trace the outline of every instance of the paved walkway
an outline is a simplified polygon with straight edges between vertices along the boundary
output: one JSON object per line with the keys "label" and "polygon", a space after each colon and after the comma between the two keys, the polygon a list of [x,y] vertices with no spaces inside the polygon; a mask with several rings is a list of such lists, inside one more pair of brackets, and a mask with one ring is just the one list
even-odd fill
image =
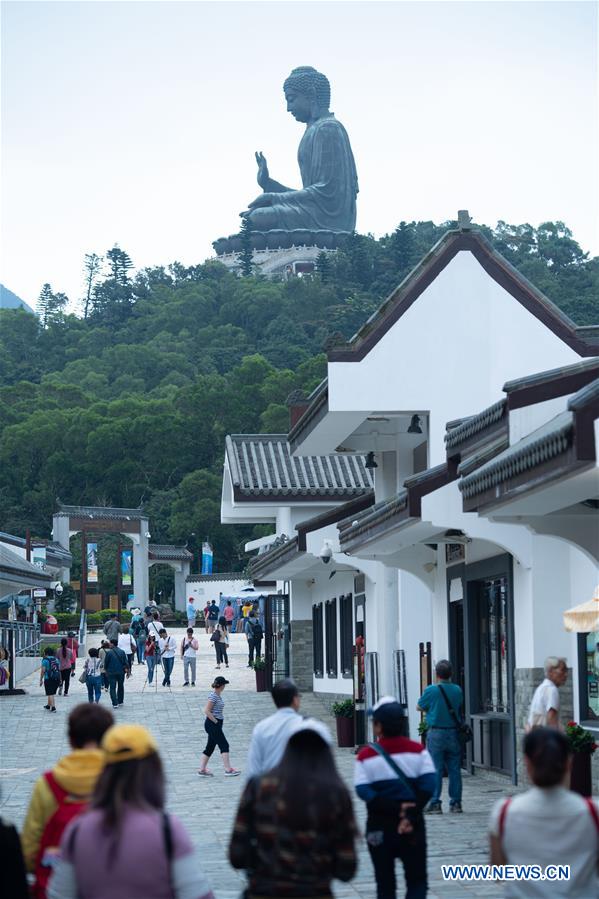
{"label": "paved walkway", "polygon": [[[145,667],[135,665],[133,677],[126,683],[125,704],[115,714],[118,721],[139,722],[148,727],[158,739],[168,781],[168,807],[184,821],[197,847],[199,862],[211,880],[217,899],[239,899],[244,879],[230,867],[226,859],[231,826],[244,778],[224,778],[217,752],[211,765],[216,777],[202,781],[195,775],[205,739],[202,710],[210,684],[216,674],[213,650],[205,633],[200,635],[197,687],[183,687],[182,661],[175,662],[172,692],[159,686],[156,690],[145,685]],[[75,677],[69,697],[57,697],[58,712],[52,715],[43,709],[45,699],[36,674],[20,684],[28,690],[27,695],[0,698],[0,741],[1,808],[3,817],[21,826],[34,780],[68,750],[65,729],[67,712],[87,696],[85,688]],[[427,819],[429,854],[430,899],[503,895],[498,885],[444,883],[441,878],[441,863],[485,863],[487,859],[487,824],[490,808],[504,791],[502,783],[466,777],[464,792],[465,815],[444,815]],[[221,671],[232,681],[225,691],[225,731],[231,745],[232,764],[243,768],[253,724],[273,711],[269,694],[256,694],[254,672],[246,667],[246,647],[243,635],[232,635],[229,670]],[[359,872],[351,884],[335,884],[335,895],[341,899],[352,897],[374,899],[376,893],[368,853],[361,839]],[[302,711],[326,721],[333,731],[334,723],[319,700],[310,694],[303,698]],[[351,749],[336,749],[337,764],[350,789],[354,757]],[[354,804],[360,827],[364,824],[364,804],[356,800]],[[101,701],[109,707],[109,699],[104,693]],[[180,640],[184,631],[172,631]]]}

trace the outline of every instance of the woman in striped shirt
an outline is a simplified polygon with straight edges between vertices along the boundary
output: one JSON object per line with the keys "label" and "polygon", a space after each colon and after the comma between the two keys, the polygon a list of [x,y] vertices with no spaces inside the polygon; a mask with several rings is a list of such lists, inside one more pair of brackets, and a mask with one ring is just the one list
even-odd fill
{"label": "woman in striped shirt", "polygon": [[223,733],[224,710],[224,701],[222,697],[222,692],[229,681],[219,675],[214,681],[204,710],[206,717],[204,727],[208,736],[206,747],[202,755],[198,774],[202,776],[212,776],[212,772],[207,770],[207,766],[215,747],[219,747],[225,770],[225,776],[236,776],[240,775],[240,770],[233,768],[230,763],[229,752],[229,745]]}

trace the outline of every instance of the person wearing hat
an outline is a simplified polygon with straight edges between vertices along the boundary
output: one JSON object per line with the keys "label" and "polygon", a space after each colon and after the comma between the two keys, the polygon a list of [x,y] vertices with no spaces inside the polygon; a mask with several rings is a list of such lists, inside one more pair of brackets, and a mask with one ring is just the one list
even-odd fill
{"label": "person wearing hat", "polygon": [[332,741],[330,733],[323,723],[312,719],[304,719],[288,740],[285,751],[278,765],[261,776],[249,779],[240,801],[229,846],[229,859],[234,868],[248,871],[248,891],[244,894],[256,899],[263,897],[332,897],[331,882],[335,878],[347,882],[354,876],[357,864],[355,845],[357,830],[350,795],[337,770],[331,749]]}
{"label": "person wearing hat", "polygon": [[376,742],[362,748],[356,757],[354,779],[357,794],[367,805],[366,839],[375,871],[378,899],[392,899],[396,894],[395,859],[400,858],[403,864],[407,889],[406,899],[424,899],[427,891],[426,834],[422,811],[434,790],[436,773],[431,756],[422,745],[401,735],[405,724],[404,708],[392,697],[383,697],[369,712],[373,719],[373,730]]}
{"label": "person wearing hat", "polygon": [[178,817],[164,812],[165,784],[162,764],[155,739],[144,727],[132,723],[111,727],[102,739],[105,767],[97,783],[89,811],[67,827],[61,842],[61,854],[48,888],[48,899],[107,899],[133,899],[141,896],[156,899],[182,899],[186,897],[214,899],[212,891],[204,875],[198,868],[191,839]]}
{"label": "person wearing hat", "polygon": [[216,746],[219,748],[225,771],[225,776],[238,776],[241,772],[230,765],[229,746],[223,731],[224,719],[224,702],[222,695],[224,689],[230,682],[222,676],[216,676],[204,710],[206,716],[204,725],[208,738],[207,744],[201,758],[198,774],[205,777],[213,776],[211,772],[206,769]]}

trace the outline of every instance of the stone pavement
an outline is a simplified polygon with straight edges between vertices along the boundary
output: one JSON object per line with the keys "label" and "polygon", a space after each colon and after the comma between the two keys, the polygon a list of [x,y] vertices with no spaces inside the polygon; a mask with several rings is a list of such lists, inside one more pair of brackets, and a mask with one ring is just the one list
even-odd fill
{"label": "stone pavement", "polygon": [[[214,652],[206,634],[200,633],[197,686],[183,688],[182,661],[175,661],[172,690],[145,686],[145,666],[134,665],[134,676],[126,682],[125,705],[115,712],[116,721],[137,722],[147,726],[158,740],[168,782],[168,808],[182,819],[196,845],[199,863],[210,878],[217,899],[238,899],[245,880],[227,863],[227,847],[233,819],[244,778],[225,778],[217,751],[212,760],[213,779],[201,780],[196,773],[205,738],[202,710],[215,672]],[[21,683],[28,695],[0,698],[0,761],[2,817],[22,826],[32,786],[36,778],[68,750],[65,730],[66,714],[76,703],[86,700],[86,689],[77,679],[83,661],[79,660],[77,673],[68,697],[57,697],[57,714],[51,714],[43,709],[45,699],[36,674]],[[487,822],[491,807],[504,793],[504,783],[478,777],[465,778],[464,797],[465,814],[427,818],[429,857],[430,899],[503,895],[499,884],[445,884],[441,877],[441,863],[485,863],[487,859]],[[220,671],[232,682],[225,690],[225,732],[231,746],[232,764],[243,769],[252,728],[256,722],[273,711],[269,694],[256,694],[254,672],[246,667],[246,648],[244,635],[232,635],[229,670]],[[359,872],[350,884],[335,883],[335,897],[373,899],[376,895],[370,860],[364,843],[361,839]],[[334,733],[334,721],[321,701],[312,694],[303,696],[302,711],[326,722]],[[338,766],[350,789],[354,757],[352,749],[335,749]],[[363,829],[365,815],[362,802],[353,800],[359,825]],[[110,707],[108,696],[103,693],[101,702]],[[184,630],[171,631],[180,641]],[[90,645],[100,640],[92,636]]]}

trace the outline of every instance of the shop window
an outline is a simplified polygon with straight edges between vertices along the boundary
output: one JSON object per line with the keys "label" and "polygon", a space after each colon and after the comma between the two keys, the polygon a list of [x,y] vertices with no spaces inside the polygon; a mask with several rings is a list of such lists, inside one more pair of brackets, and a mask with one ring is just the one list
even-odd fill
{"label": "shop window", "polygon": [[325,603],[326,654],[326,669],[329,677],[337,677],[338,670],[337,665],[337,602],[335,598]]}
{"label": "shop window", "polygon": [[599,720],[599,630],[582,635],[584,658],[584,664],[579,669],[583,674],[584,680],[581,691],[581,719],[596,724]]}
{"label": "shop window", "polygon": [[342,677],[351,677],[353,674],[353,604],[352,595],[350,595],[340,597],[340,663]]}
{"label": "shop window", "polygon": [[322,602],[313,606],[312,612],[313,634],[313,672],[316,677],[322,677],[324,673],[323,658],[323,613]]}
{"label": "shop window", "polygon": [[508,683],[508,587],[506,577],[500,577],[482,581],[480,587],[481,591],[478,610],[480,685],[480,710],[484,712],[505,713],[509,712]]}

